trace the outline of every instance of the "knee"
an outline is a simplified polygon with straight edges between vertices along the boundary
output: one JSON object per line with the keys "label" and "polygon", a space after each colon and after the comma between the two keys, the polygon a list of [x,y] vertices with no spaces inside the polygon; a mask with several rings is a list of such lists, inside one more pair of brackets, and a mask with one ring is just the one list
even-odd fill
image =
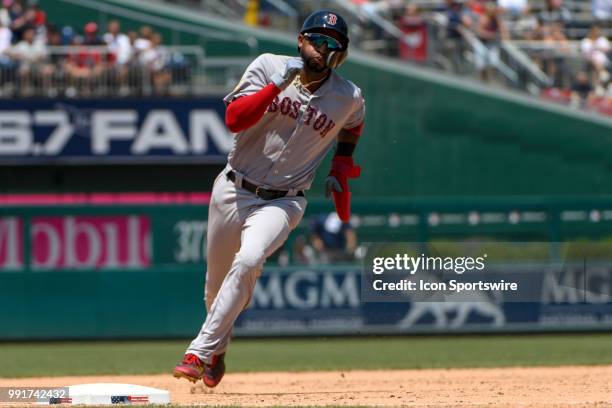
{"label": "knee", "polygon": [[236,256],[236,262],[242,267],[241,269],[245,271],[257,271],[262,268],[265,261],[265,254],[262,248],[252,248],[242,248]]}

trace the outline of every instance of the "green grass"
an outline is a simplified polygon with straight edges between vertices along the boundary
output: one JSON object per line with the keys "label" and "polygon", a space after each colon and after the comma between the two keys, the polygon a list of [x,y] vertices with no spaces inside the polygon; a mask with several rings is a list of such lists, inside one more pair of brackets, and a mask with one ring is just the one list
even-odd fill
{"label": "green grass", "polygon": [[[381,338],[332,338],[253,340],[238,339],[232,342],[226,361],[230,372],[331,370],[473,367],[612,364],[612,334],[592,334],[554,335],[542,335],[401,337]],[[184,341],[79,342],[45,343],[0,343],[0,377],[58,376],[63,375],[132,374],[169,373],[181,356],[189,342]]]}

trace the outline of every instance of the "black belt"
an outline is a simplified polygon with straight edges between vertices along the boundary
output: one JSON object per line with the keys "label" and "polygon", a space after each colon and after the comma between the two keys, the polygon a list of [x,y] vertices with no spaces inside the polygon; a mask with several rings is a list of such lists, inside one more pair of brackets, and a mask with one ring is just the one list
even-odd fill
{"label": "black belt", "polygon": [[[285,190],[277,190],[265,189],[247,181],[243,178],[241,187],[248,191],[265,200],[271,200],[280,198],[285,197],[289,192]],[[237,181],[236,180],[236,176],[235,171],[231,170],[226,173],[227,178],[233,182]],[[304,192],[299,190],[295,196],[304,197]]]}

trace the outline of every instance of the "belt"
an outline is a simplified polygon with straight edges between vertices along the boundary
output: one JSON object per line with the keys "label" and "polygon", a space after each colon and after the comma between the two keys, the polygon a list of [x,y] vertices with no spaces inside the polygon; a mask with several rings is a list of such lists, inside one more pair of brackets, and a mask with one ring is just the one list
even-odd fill
{"label": "belt", "polygon": [[[241,187],[248,191],[265,200],[271,200],[281,198],[287,196],[288,191],[284,190],[277,190],[265,189],[252,183],[251,183],[244,179],[242,179]],[[231,170],[226,173],[228,179],[235,183],[236,181],[236,176],[235,171]],[[296,196],[303,197],[305,196],[304,191],[298,191]]]}

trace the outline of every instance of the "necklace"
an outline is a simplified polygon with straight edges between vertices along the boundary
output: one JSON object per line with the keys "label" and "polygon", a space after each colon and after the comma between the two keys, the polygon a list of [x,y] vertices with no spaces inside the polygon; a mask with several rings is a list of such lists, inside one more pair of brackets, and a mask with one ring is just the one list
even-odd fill
{"label": "necklace", "polygon": [[307,88],[313,84],[316,84],[321,82],[324,81],[329,78],[331,72],[327,72],[329,73],[323,77],[323,78],[305,83],[304,84],[301,80],[300,75],[297,75],[294,81],[295,84],[300,86],[304,88],[310,92]]}

